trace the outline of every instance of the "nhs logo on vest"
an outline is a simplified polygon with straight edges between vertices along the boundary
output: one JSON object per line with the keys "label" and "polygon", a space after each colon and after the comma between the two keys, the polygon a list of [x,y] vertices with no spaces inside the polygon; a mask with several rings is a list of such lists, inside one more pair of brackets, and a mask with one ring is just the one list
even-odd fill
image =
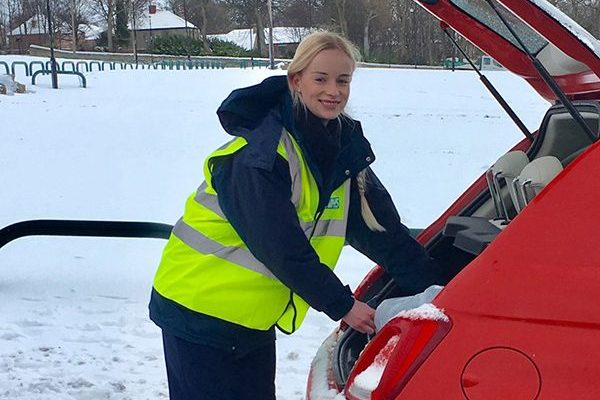
{"label": "nhs logo on vest", "polygon": [[340,207],[340,198],[338,197],[331,197],[326,208],[327,209],[339,209]]}

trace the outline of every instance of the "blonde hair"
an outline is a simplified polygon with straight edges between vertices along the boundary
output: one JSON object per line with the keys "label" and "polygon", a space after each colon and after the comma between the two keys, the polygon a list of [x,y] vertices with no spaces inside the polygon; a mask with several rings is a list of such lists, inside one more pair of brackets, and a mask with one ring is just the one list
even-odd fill
{"label": "blonde hair", "polygon": [[365,223],[371,231],[378,232],[385,232],[386,230],[377,220],[370,207],[366,198],[365,193],[366,192],[367,168],[363,169],[365,170],[360,171],[357,175],[356,179],[358,191],[360,196],[361,208],[361,214]]}
{"label": "blonde hair", "polygon": [[[360,60],[360,52],[351,42],[340,35],[336,33],[327,31],[319,31],[311,34],[304,38],[299,45],[292,61],[287,68],[288,84],[293,101],[294,106],[303,105],[299,93],[292,87],[292,78],[306,69],[317,55],[323,50],[338,49],[345,53],[350,59],[352,63],[352,70],[354,71],[356,67],[356,63]],[[361,204],[361,214],[365,223],[372,231],[379,232],[384,232],[385,228],[378,222],[369,205],[365,195],[366,189],[366,180],[367,168],[357,174],[356,180]]]}
{"label": "blonde hair", "polygon": [[352,60],[353,72],[360,57],[360,52],[349,40],[336,33],[328,31],[318,31],[310,34],[303,39],[296,50],[293,60],[287,67],[288,84],[293,101],[295,105],[300,103],[300,99],[299,95],[294,89],[291,82],[293,76],[301,72],[308,67],[308,66],[319,53],[324,50],[337,49],[342,51]]}

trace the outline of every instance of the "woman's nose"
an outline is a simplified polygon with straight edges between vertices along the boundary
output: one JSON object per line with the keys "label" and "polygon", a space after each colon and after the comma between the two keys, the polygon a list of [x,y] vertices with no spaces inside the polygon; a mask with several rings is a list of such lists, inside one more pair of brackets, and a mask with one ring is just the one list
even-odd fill
{"label": "woman's nose", "polygon": [[336,82],[335,81],[333,82],[329,82],[326,86],[326,93],[329,95],[335,96],[336,95],[340,92],[339,88]]}

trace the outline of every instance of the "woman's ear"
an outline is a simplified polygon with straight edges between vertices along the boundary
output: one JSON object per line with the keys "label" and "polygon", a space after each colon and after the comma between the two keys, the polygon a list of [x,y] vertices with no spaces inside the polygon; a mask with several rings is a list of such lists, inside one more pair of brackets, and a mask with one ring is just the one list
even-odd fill
{"label": "woman's ear", "polygon": [[293,89],[295,91],[299,92],[299,87],[301,78],[301,74],[300,72],[295,74],[290,77],[290,82]]}

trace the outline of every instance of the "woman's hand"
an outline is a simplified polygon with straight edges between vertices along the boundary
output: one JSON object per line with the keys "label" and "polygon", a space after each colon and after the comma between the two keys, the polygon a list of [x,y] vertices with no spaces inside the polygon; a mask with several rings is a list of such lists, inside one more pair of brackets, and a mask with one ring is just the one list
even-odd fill
{"label": "woman's hand", "polygon": [[375,333],[375,327],[374,320],[375,310],[365,303],[355,300],[354,304],[350,311],[341,319],[354,329],[362,333],[371,334]]}

